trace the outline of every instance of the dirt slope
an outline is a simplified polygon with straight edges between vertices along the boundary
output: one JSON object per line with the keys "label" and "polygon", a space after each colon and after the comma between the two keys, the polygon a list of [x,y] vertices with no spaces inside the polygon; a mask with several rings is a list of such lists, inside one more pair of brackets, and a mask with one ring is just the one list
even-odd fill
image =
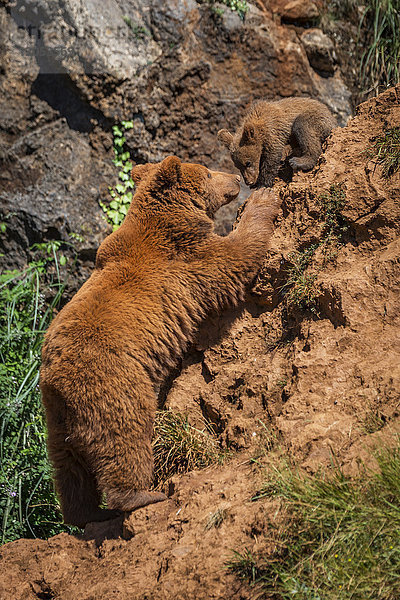
{"label": "dirt slope", "polygon": [[[166,398],[167,407],[187,413],[194,424],[205,416],[214,424],[222,442],[235,450],[232,459],[221,466],[173,478],[168,487],[169,501],[137,512],[124,522],[107,523],[109,538],[101,543],[102,527],[89,525],[85,540],[62,534],[48,540],[18,540],[0,549],[1,564],[0,599],[6,600],[60,599],[64,600],[205,599],[250,599],[251,592],[223,568],[233,548],[261,548],[269,519],[277,517],[273,500],[250,502],[261,483],[262,474],[256,463],[249,461],[272,443],[295,458],[310,472],[329,463],[332,451],[347,471],[356,472],[359,459],[368,460],[370,448],[383,441],[390,443],[400,431],[399,364],[400,264],[399,217],[400,182],[399,173],[383,180],[380,167],[364,153],[378,134],[400,123],[400,86],[362,105],[347,127],[335,131],[315,171],[296,175],[292,183],[275,185],[283,200],[272,249],[245,306],[209,321],[200,334],[197,348],[187,357]],[[289,302],[290,288],[285,285],[298,252],[313,249],[307,272],[313,281],[308,294],[312,310]],[[345,192],[345,204],[335,230],[341,244],[330,241],[321,195],[332,194],[332,184],[336,193]],[[220,509],[226,512],[221,527],[206,529],[211,514]]]}

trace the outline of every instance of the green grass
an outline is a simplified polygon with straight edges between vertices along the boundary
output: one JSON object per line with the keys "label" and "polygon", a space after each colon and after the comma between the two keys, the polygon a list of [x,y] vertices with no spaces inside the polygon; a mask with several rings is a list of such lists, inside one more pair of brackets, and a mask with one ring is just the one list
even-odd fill
{"label": "green grass", "polygon": [[377,164],[381,166],[383,178],[388,178],[400,170],[400,127],[395,127],[388,130],[374,140],[371,147],[368,151],[368,155],[375,160]]}
{"label": "green grass", "polygon": [[372,91],[376,94],[384,88],[400,82],[400,5],[399,0],[366,0],[360,24],[360,43],[365,45],[365,31],[370,32],[369,39],[366,44],[366,48],[361,56],[360,75],[361,83],[368,93]]}
{"label": "green grass", "polygon": [[288,467],[276,468],[258,498],[271,497],[280,498],[287,523],[275,528],[272,521],[266,533],[269,542],[273,542],[277,550],[269,556],[252,555],[249,549],[235,553],[227,567],[249,583],[256,586],[260,598],[307,600],[399,600],[400,590],[400,445],[393,449],[381,451],[377,456],[379,468],[376,473],[366,472],[359,479],[353,480],[345,476],[337,466],[331,474],[304,475]]}
{"label": "green grass", "polygon": [[220,462],[226,454],[221,450],[216,438],[206,426],[201,430],[191,426],[184,415],[170,411],[159,411],[156,416],[153,442],[154,464],[154,486],[158,486],[175,474],[184,473],[196,469],[200,469]]}
{"label": "green grass", "polygon": [[[39,391],[39,377],[40,355],[43,334],[63,293],[63,286],[59,281],[59,264],[56,252],[59,246],[55,243],[47,248],[51,255],[44,259],[30,264],[25,270],[6,272],[0,276],[0,488],[0,509],[1,543],[24,537],[46,537],[68,529],[62,525],[58,504],[53,489],[50,466],[47,459],[45,440],[46,432]],[[43,285],[49,278],[50,265],[56,273],[53,283]],[[43,293],[44,288],[53,299],[46,303]]]}

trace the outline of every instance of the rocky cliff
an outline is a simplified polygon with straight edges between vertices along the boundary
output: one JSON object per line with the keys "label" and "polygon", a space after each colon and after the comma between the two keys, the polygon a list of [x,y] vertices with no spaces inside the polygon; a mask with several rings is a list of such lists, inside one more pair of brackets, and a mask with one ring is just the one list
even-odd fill
{"label": "rocky cliff", "polygon": [[[318,98],[328,104],[343,125],[351,113],[350,92],[343,80],[335,43],[318,28],[319,14],[313,1],[276,2],[266,9],[262,3],[251,3],[243,19],[224,5],[172,0],[109,0],[102,2],[68,0],[64,2],[17,2],[2,2],[0,8],[1,37],[0,102],[0,220],[8,226],[0,239],[1,264],[6,267],[22,266],[31,257],[30,246],[54,239],[70,242],[70,233],[82,236],[83,240],[77,244],[79,261],[75,273],[75,288],[88,276],[98,244],[108,231],[99,202],[108,200],[108,186],[115,184],[117,173],[111,162],[113,157],[111,126],[125,119],[133,119],[134,127],[127,132],[127,144],[135,162],[158,161],[170,154],[214,168],[233,169],[228,155],[218,144],[215,133],[223,126],[233,127],[249,103],[256,98],[276,99],[293,95],[306,95]],[[234,217],[235,206],[218,214],[219,232],[227,232]]]}

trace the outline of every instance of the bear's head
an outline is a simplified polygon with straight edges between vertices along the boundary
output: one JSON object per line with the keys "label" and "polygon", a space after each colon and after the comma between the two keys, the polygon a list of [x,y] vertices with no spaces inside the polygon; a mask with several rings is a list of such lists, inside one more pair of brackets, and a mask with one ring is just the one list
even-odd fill
{"label": "bear's head", "polygon": [[211,170],[202,165],[190,163],[183,163],[177,156],[169,156],[161,162],[154,164],[150,163],[136,166],[132,169],[132,177],[136,185],[138,195],[142,192],[151,197],[153,204],[156,203],[171,207],[179,205],[191,210],[200,210],[205,212],[209,217],[213,217],[216,211],[222,206],[230,202],[238,196],[240,189],[240,176],[236,174],[229,174]]}
{"label": "bear's head", "polygon": [[251,188],[257,187],[256,186],[259,175],[260,163],[263,146],[261,136],[258,128],[254,123],[249,123],[244,125],[242,130],[238,133],[233,135],[226,129],[219,130],[217,136],[219,141],[225,145],[231,153],[231,157],[235,165],[240,171],[246,184]]}

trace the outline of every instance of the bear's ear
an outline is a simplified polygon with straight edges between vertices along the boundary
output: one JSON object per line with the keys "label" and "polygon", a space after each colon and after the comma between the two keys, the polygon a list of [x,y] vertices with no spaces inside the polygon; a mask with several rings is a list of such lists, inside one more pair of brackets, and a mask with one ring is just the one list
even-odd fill
{"label": "bear's ear", "polygon": [[217,136],[218,140],[223,144],[230,150],[234,139],[232,134],[226,129],[222,129],[218,131]]}
{"label": "bear's ear", "polygon": [[249,123],[244,126],[243,133],[243,138],[248,141],[252,141],[255,139],[256,135],[256,128],[254,124],[250,123]]}
{"label": "bear's ear", "polygon": [[169,156],[162,161],[159,165],[159,168],[156,177],[157,181],[164,186],[168,186],[170,187],[176,184],[179,179],[181,175],[181,161],[178,157],[174,156]]}
{"label": "bear's ear", "polygon": [[154,165],[152,163],[149,163],[145,164],[140,164],[136,165],[132,168],[131,175],[132,178],[136,185],[138,185],[142,179],[146,176]]}

